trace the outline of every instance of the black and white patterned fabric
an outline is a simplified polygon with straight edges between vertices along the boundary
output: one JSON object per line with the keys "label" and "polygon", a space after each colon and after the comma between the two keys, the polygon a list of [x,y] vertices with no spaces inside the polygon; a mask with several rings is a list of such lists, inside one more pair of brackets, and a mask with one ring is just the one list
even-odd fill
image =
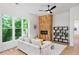
{"label": "black and white patterned fabric", "polygon": [[58,27],[53,27],[53,31],[54,35],[53,34],[54,41],[63,42],[69,43],[68,42],[68,38],[69,40],[68,35],[69,35],[68,32],[68,26],[60,26]]}

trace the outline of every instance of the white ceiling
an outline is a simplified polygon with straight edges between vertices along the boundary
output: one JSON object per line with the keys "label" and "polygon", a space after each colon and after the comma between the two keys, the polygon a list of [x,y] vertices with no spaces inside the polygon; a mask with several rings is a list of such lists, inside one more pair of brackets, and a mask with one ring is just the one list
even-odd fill
{"label": "white ceiling", "polygon": [[43,9],[44,10],[48,8],[47,5],[51,5],[51,7],[55,5],[57,6],[53,11],[52,9],[53,13],[61,13],[66,11],[70,11],[68,10],[72,7],[78,6],[79,4],[77,3],[54,3],[56,4],[52,3],[20,3],[17,5],[14,3],[0,3],[0,8],[1,12],[5,13],[4,12],[8,13],[6,12],[15,13],[21,14],[19,13],[23,14],[21,13],[28,13],[26,12],[33,14],[39,15],[47,13],[48,12],[41,12],[38,10]]}

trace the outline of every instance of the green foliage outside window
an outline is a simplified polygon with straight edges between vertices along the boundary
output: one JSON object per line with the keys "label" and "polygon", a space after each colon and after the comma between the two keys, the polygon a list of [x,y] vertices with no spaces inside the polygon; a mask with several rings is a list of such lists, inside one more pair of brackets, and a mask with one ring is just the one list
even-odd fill
{"label": "green foliage outside window", "polygon": [[11,16],[3,16],[2,19],[2,42],[6,42],[12,40],[12,20]]}
{"label": "green foliage outside window", "polygon": [[3,16],[2,19],[2,28],[5,29],[12,29],[12,20],[11,16]]}
{"label": "green foliage outside window", "polygon": [[25,34],[27,33],[28,29],[28,22],[26,16],[23,20],[23,30]]}
{"label": "green foliage outside window", "polygon": [[15,39],[18,39],[21,35],[22,34],[21,31],[21,18],[17,17],[15,20]]}
{"label": "green foliage outside window", "polygon": [[5,42],[13,40],[12,39],[12,29],[2,29],[2,42]]}
{"label": "green foliage outside window", "polygon": [[21,18],[17,17],[15,20],[15,29],[21,29]]}
{"label": "green foliage outside window", "polygon": [[15,29],[15,39],[18,39],[21,35],[21,29]]}

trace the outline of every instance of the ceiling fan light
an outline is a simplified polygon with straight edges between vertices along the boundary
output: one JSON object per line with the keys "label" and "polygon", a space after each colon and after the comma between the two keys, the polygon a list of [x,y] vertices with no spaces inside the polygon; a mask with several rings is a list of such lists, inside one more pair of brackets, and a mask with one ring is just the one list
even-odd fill
{"label": "ceiling fan light", "polygon": [[50,11],[46,12],[49,13],[50,13]]}

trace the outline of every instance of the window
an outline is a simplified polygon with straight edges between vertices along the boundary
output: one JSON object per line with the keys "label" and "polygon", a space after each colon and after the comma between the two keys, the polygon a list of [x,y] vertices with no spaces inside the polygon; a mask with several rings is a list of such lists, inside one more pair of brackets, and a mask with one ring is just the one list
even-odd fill
{"label": "window", "polygon": [[21,26],[21,18],[17,17],[15,20],[15,39],[18,39],[21,35],[22,34],[21,29],[22,29]]}
{"label": "window", "polygon": [[12,17],[10,16],[3,16],[2,19],[2,42],[4,42],[12,40]]}
{"label": "window", "polygon": [[23,21],[23,29],[24,35],[28,35],[28,23],[27,18],[24,18]]}
{"label": "window", "polygon": [[[10,40],[14,39],[17,40],[20,36],[25,35],[27,36],[28,34],[28,22],[26,17],[22,19],[19,17],[17,17],[14,19],[13,20],[11,16],[2,16],[2,42],[12,41]],[[13,21],[15,22],[12,22]],[[14,26],[13,27],[13,25],[14,25]]]}

